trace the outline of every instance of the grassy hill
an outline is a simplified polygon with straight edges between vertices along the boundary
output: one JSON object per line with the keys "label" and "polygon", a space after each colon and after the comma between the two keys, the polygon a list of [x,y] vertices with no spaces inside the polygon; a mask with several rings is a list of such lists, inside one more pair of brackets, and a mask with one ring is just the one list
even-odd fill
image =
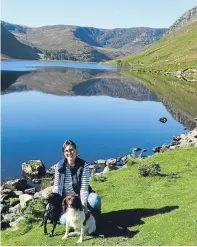
{"label": "grassy hill", "polygon": [[[46,55],[46,51],[55,52],[69,53],[69,57],[67,56],[69,60],[98,61],[110,60],[117,57],[122,56],[138,51],[152,42],[159,39],[167,29],[165,29],[142,27],[137,28],[113,29],[112,30],[89,27],[85,27],[62,25],[46,26],[35,28],[28,27],[2,22],[2,25],[18,39],[22,43],[32,45],[41,51],[40,53]],[[54,59],[51,55],[48,59]]]}
{"label": "grassy hill", "polygon": [[[94,238],[88,235],[82,245],[89,246],[97,245],[106,246],[112,246],[116,245],[123,246],[180,246],[184,245],[189,246],[197,246],[196,232],[197,228],[196,221],[196,189],[197,147],[187,148],[156,154],[148,158],[141,160],[130,161],[125,168],[97,177],[96,181],[92,181],[92,187],[102,196],[102,213],[100,233],[106,236],[103,238]],[[61,239],[65,231],[65,226],[58,225],[55,232],[57,234],[52,238],[43,235],[43,229],[39,227],[39,222],[35,222],[27,225],[21,225],[19,230],[13,231],[10,229],[2,231],[2,245],[17,246],[31,245],[32,246],[54,246],[76,245],[77,237],[72,237],[65,241]],[[151,164],[154,162],[160,164],[161,172],[159,176],[149,177],[144,177],[139,174],[139,166]]]}
{"label": "grassy hill", "polygon": [[[141,70],[153,70],[168,71],[181,70],[189,68],[197,68],[197,7],[189,11],[184,14],[180,19],[175,22],[167,33],[159,40],[153,43],[138,53],[128,56],[122,58],[121,61],[129,66],[134,69]],[[117,63],[117,60],[112,62],[112,64],[117,64]],[[118,63],[121,64],[120,61]]]}

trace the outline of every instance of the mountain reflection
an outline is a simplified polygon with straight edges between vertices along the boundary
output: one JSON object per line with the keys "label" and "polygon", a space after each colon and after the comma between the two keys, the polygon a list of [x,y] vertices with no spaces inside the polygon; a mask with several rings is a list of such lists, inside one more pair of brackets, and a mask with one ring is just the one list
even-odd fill
{"label": "mountain reflection", "polygon": [[177,79],[165,77],[152,75],[131,75],[129,73],[121,74],[116,71],[81,69],[71,68],[45,67],[35,71],[27,72],[2,71],[1,76],[1,93],[6,94],[14,92],[31,91],[35,91],[62,96],[76,95],[91,96],[102,95],[138,101],[152,101],[161,102],[175,119],[190,130],[196,127],[196,123],[194,119],[197,115],[197,89],[195,85],[187,84],[187,91],[185,87],[185,83]]}
{"label": "mountain reflection", "polygon": [[47,93],[58,95],[84,95],[89,96],[104,95],[113,97],[122,98],[139,101],[160,101],[155,93],[151,91],[145,86],[133,79],[122,76],[116,72],[109,71],[95,70],[84,69],[60,68],[45,68],[45,69],[34,71],[30,73],[16,72],[11,72],[12,76],[11,78],[9,72],[2,72],[2,81],[3,85],[2,90],[2,94],[5,94],[13,92],[32,91],[32,90]]}

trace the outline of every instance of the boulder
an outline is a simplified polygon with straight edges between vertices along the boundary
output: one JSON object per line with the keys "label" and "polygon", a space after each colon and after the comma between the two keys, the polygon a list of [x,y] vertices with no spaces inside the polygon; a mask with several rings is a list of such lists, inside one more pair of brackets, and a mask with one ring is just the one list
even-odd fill
{"label": "boulder", "polygon": [[46,174],[46,169],[42,161],[40,160],[29,160],[29,161],[22,163],[22,168],[23,176],[26,178],[28,178],[32,180],[32,179],[36,178],[40,178]]}
{"label": "boulder", "polygon": [[49,199],[47,198],[51,195],[53,187],[53,186],[49,187],[48,187],[43,190],[40,191],[35,193],[34,196],[34,198],[36,198]]}
{"label": "boulder", "polygon": [[13,189],[20,190],[24,190],[26,188],[27,184],[27,180],[23,178],[18,179],[10,180],[4,183],[3,186],[4,189],[10,189],[11,192]]}
{"label": "boulder", "polygon": [[27,206],[27,202],[33,199],[33,196],[32,195],[24,194],[19,196],[21,208],[23,209],[24,208]]}

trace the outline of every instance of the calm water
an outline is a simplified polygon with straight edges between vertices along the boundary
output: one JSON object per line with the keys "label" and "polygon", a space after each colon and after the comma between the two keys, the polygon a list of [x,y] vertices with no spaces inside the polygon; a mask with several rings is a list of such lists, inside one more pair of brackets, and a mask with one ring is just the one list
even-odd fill
{"label": "calm water", "polygon": [[[8,179],[21,176],[21,163],[31,159],[41,159],[47,167],[51,166],[61,158],[61,145],[67,139],[72,139],[77,143],[81,157],[89,161],[114,157],[118,157],[121,153],[129,153],[132,147],[139,147],[148,149],[148,154],[152,154],[152,147],[171,142],[173,135],[183,133],[184,126],[174,119],[167,108],[162,104],[159,96],[137,81],[133,79],[121,76],[115,69],[108,66],[94,64],[78,63],[48,62],[22,61],[7,61],[2,63],[2,108],[2,179]],[[169,120],[166,124],[159,123],[158,119],[164,116]]]}

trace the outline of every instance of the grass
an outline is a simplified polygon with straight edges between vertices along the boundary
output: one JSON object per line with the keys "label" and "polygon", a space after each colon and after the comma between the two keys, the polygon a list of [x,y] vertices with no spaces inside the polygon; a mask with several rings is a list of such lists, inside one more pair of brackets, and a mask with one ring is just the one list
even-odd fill
{"label": "grass", "polygon": [[[196,234],[197,226],[195,222],[197,218],[196,211],[196,191],[197,159],[197,147],[192,147],[156,154],[146,159],[139,159],[128,163],[125,168],[102,175],[102,179],[98,179],[92,182],[92,187],[102,196],[102,221],[100,233],[105,235],[105,238],[94,238],[88,235],[82,245],[88,246],[97,245],[105,246],[124,245],[122,246],[173,245],[197,245]],[[73,237],[66,241],[61,240],[65,230],[64,226],[58,225],[55,232],[56,235],[52,238],[43,235],[43,229],[39,227],[39,222],[31,224],[32,227],[24,225],[19,230],[14,232],[10,229],[2,231],[2,245],[13,245],[22,246],[27,245],[36,246],[63,246],[67,245],[71,246],[76,245],[77,237]],[[138,169],[141,165],[148,164],[152,162],[159,164],[161,168],[161,175],[150,177],[141,177]],[[48,228],[51,228],[51,224]]]}
{"label": "grass", "polygon": [[118,60],[128,63],[132,69],[143,70],[171,71],[180,70],[188,68],[197,68],[197,51],[196,53],[197,45],[197,20],[187,23],[181,28],[173,32],[166,34],[159,40],[150,45],[138,53],[127,56],[116,60],[110,61],[111,64],[117,64]]}

